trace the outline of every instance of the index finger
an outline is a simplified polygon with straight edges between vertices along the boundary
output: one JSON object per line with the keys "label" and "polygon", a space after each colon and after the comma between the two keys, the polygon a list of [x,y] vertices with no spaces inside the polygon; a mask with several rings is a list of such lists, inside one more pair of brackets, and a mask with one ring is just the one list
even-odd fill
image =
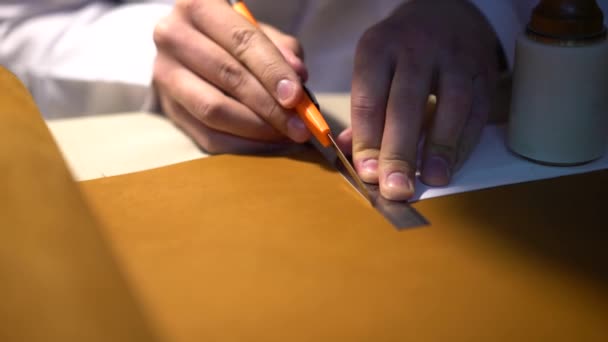
{"label": "index finger", "polygon": [[383,46],[382,32],[374,28],[367,31],[359,41],[355,55],[351,94],[352,143],[354,164],[362,180],[369,183],[378,183],[378,160],[380,152],[388,96],[389,96],[393,65],[392,55]]}
{"label": "index finger", "polygon": [[299,77],[282,55],[278,49],[259,28],[233,9],[226,0],[209,0],[205,1],[189,0],[184,0],[185,11],[196,28],[216,42],[250,70],[253,75],[257,78],[273,98],[275,98],[282,107],[293,108],[302,99],[303,91]]}

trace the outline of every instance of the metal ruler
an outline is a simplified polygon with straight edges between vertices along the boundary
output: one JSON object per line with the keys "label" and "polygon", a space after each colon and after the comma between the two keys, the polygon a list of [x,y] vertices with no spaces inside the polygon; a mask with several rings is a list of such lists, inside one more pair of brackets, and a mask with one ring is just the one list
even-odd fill
{"label": "metal ruler", "polygon": [[[372,200],[372,204],[376,210],[382,214],[397,230],[402,230],[429,225],[429,221],[415,209],[406,201],[393,201],[385,199],[380,195],[379,186],[375,184],[365,184],[365,185]],[[333,163],[336,168],[345,179],[359,192],[356,184],[354,180],[340,161],[336,159]]]}

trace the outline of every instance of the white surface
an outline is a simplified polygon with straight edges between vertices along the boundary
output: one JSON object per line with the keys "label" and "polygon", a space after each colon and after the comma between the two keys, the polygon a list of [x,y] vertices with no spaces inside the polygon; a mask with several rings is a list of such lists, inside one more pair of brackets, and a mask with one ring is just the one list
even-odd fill
{"label": "white surface", "polygon": [[135,172],[199,158],[206,156],[195,144],[168,120],[158,115],[143,113],[126,113],[46,121],[53,134],[75,179],[80,180],[86,180]]}
{"label": "white surface", "polygon": [[608,168],[608,156],[605,152],[603,157],[590,163],[578,166],[562,167],[541,165],[519,157],[508,150],[505,145],[506,129],[504,125],[486,127],[483,133],[479,144],[468,160],[454,176],[452,182],[449,186],[441,188],[431,188],[418,181],[416,191],[415,199],[425,199],[463,192],[504,185],[594,171]]}
{"label": "white surface", "polygon": [[[84,180],[145,170],[208,156],[169,121],[159,115],[140,113],[130,113],[49,121],[48,124],[60,147],[76,180]],[[424,199],[503,185],[587,172],[602,169],[608,169],[608,152],[600,159],[585,165],[569,167],[554,167],[537,164],[519,157],[511,153],[504,144],[505,126],[488,126],[483,132],[480,143],[469,159],[454,176],[451,185],[441,188],[430,188],[417,181],[416,199]],[[344,116],[348,105],[347,96],[320,96],[320,101],[328,108],[343,115],[331,115],[343,125],[348,121]]]}

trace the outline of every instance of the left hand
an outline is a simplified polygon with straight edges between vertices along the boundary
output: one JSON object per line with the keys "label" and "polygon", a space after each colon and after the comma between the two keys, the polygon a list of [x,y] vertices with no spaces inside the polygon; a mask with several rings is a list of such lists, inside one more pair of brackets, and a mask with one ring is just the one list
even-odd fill
{"label": "left hand", "polygon": [[[415,175],[419,157],[421,161],[421,181],[432,186],[448,185],[452,174],[466,158],[477,142],[490,110],[490,98],[495,87],[498,68],[497,39],[491,27],[480,12],[466,0],[411,0],[398,7],[391,16],[367,30],[361,39],[356,51],[351,100],[352,129],[342,133],[337,140],[346,146],[352,141],[353,158],[357,171],[366,183],[379,183],[382,196],[392,200],[404,200],[413,196]],[[430,93],[437,95],[437,109],[434,117],[426,122],[425,111]],[[418,142],[425,137],[422,156],[418,156]]]}

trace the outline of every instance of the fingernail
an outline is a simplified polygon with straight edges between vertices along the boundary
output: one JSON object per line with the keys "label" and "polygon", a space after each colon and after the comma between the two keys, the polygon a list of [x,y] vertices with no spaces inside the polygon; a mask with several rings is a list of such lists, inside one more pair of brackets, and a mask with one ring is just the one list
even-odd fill
{"label": "fingernail", "polygon": [[406,200],[410,198],[414,192],[414,188],[412,180],[403,172],[393,172],[388,175],[385,182],[384,186],[384,190],[382,192],[383,196],[390,200]]}
{"label": "fingernail", "polygon": [[451,174],[450,166],[447,160],[443,157],[435,155],[430,157],[425,160],[423,165],[422,172],[423,176],[422,179],[425,184],[433,186],[441,186],[446,185],[450,182]]}
{"label": "fingernail", "polygon": [[361,165],[362,171],[369,173],[373,173],[377,172],[378,168],[378,160],[373,158],[372,158],[362,161]]}
{"label": "fingernail", "polygon": [[294,95],[296,87],[295,83],[287,79],[282,79],[284,80],[279,81],[277,87],[277,93],[280,101],[284,103],[289,101]]}
{"label": "fingernail", "polygon": [[411,187],[411,182],[408,181],[408,178],[404,173],[400,172],[394,172],[390,174],[389,174],[386,180],[386,186],[389,188],[399,189],[403,189],[407,191],[409,191]]}
{"label": "fingernail", "polygon": [[296,142],[303,142],[307,141],[310,137],[310,133],[308,129],[304,123],[299,117],[294,115],[288,120],[287,125],[287,134],[289,138]]}
{"label": "fingernail", "polygon": [[374,158],[365,159],[356,162],[356,168],[360,177],[364,182],[378,184],[378,159]]}

